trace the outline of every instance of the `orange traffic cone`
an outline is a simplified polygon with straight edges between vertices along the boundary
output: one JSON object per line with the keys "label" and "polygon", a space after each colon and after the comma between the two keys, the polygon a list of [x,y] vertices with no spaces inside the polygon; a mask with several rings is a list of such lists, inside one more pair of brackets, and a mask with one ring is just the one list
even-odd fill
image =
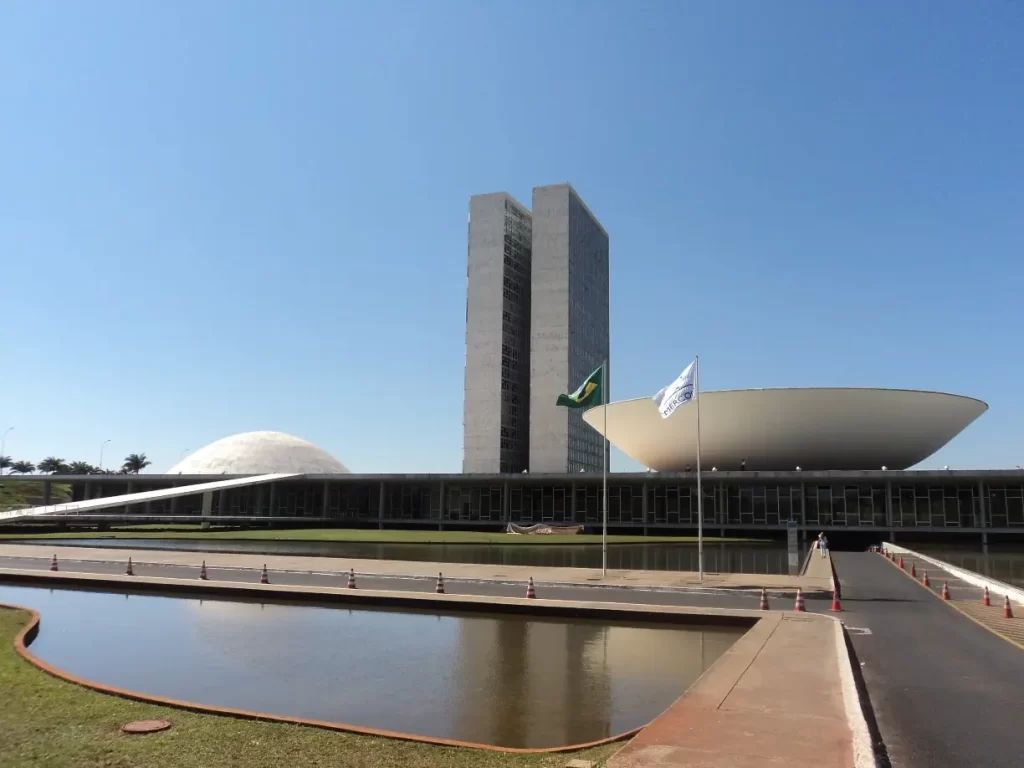
{"label": "orange traffic cone", "polygon": [[989,589],[988,589],[987,585],[983,587],[982,605],[987,607],[991,606]]}
{"label": "orange traffic cone", "polygon": [[910,574],[912,577],[916,577],[916,563],[912,561],[911,565]]}
{"label": "orange traffic cone", "polygon": [[796,595],[794,610],[796,612],[805,612],[805,607],[804,600],[801,589],[798,588]]}
{"label": "orange traffic cone", "polygon": [[765,588],[762,588],[760,599],[759,610],[769,610],[769,606],[766,594]]}
{"label": "orange traffic cone", "polygon": [[205,561],[202,561],[200,572],[199,576],[200,580],[207,580],[208,576],[207,575],[207,570],[206,566]]}
{"label": "orange traffic cone", "polygon": [[944,580],[941,595],[942,599],[946,601],[950,600],[950,593],[948,587],[948,583]]}
{"label": "orange traffic cone", "polygon": [[52,557],[50,566],[49,570],[55,572],[59,570],[56,556],[55,553]]}
{"label": "orange traffic cone", "polygon": [[839,600],[838,592],[834,590],[833,592],[832,601],[830,609],[833,612],[842,612],[842,608]]}
{"label": "orange traffic cone", "polygon": [[262,584],[270,584],[267,568],[268,567],[264,564],[261,575],[260,582]]}
{"label": "orange traffic cone", "polygon": [[435,594],[445,594],[445,590],[443,578],[442,574],[439,572],[435,590]]}
{"label": "orange traffic cone", "polygon": [[535,599],[536,597],[534,583],[532,577],[529,577],[526,594],[526,598],[531,599]]}
{"label": "orange traffic cone", "polygon": [[354,569],[350,569],[350,573],[348,577],[347,588],[350,589],[356,589],[356,583],[354,573]]}
{"label": "orange traffic cone", "polygon": [[924,572],[923,570],[922,583],[923,585],[930,588],[930,583],[928,575],[926,569]]}
{"label": "orange traffic cone", "polygon": [[901,569],[901,570],[905,569],[904,562],[902,555],[901,554],[899,560],[898,564]]}
{"label": "orange traffic cone", "polygon": [[126,569],[126,575],[130,576],[134,575],[132,559],[129,556]]}
{"label": "orange traffic cone", "polygon": [[1003,617],[1007,619],[1011,619],[1014,618],[1013,615],[1010,602],[1008,596],[1004,596]]}

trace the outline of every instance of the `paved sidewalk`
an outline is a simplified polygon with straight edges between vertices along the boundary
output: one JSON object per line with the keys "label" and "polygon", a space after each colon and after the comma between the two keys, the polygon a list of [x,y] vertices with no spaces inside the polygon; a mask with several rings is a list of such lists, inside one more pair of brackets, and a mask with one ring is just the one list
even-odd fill
{"label": "paved sidewalk", "polygon": [[442,571],[446,580],[525,582],[531,576],[536,582],[580,586],[657,589],[683,589],[706,588],[744,590],[759,590],[763,587],[773,592],[793,593],[798,587],[807,593],[828,592],[831,588],[831,572],[828,559],[813,558],[806,575],[801,576],[723,573],[707,574],[702,582],[694,572],[626,570],[610,570],[603,579],[600,571],[579,568],[465,564],[391,560],[162,551],[141,549],[69,547],[62,548],[54,545],[0,544],[0,558],[29,558],[48,559],[56,552],[58,559],[124,563],[130,555],[134,563],[197,567],[204,558],[209,568],[257,570],[265,565],[272,571],[342,574],[353,568],[358,575],[434,578]]}
{"label": "paved sidewalk", "polygon": [[[845,672],[838,655],[837,624],[830,618],[776,614],[779,620],[759,634],[756,626],[718,661],[710,674],[698,681],[690,691],[640,733],[607,763],[607,768],[682,768],[689,765],[704,768],[760,768],[764,766],[787,766],[813,768],[847,768],[855,765],[854,731],[848,718],[843,693]],[[743,645],[760,644],[753,657]],[[873,765],[873,760],[861,758],[860,765]],[[862,740],[860,755],[869,743]]]}

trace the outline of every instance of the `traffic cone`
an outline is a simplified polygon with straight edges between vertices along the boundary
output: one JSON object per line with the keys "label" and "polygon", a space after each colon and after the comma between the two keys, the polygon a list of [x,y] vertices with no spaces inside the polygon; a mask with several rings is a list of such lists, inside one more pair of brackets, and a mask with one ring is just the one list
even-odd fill
{"label": "traffic cone", "polygon": [[262,584],[270,584],[267,568],[268,567],[264,564],[261,575],[260,582]]}
{"label": "traffic cone", "polygon": [[898,564],[901,570],[905,570],[904,561],[902,556],[901,554],[899,560]]}
{"label": "traffic cone", "polygon": [[983,587],[982,604],[983,606],[987,607],[991,606],[989,590],[987,585]]}
{"label": "traffic cone", "polygon": [[356,583],[354,573],[354,569],[350,569],[350,573],[348,577],[347,588],[350,589],[356,589]]}
{"label": "traffic cone", "polygon": [[1004,596],[1003,617],[1007,619],[1011,619],[1014,618],[1013,615],[1010,602],[1008,596]]}
{"label": "traffic cone", "polygon": [[436,585],[435,594],[445,594],[445,590],[443,578],[442,574],[439,572]]}
{"label": "traffic cone", "polygon": [[833,590],[832,602],[831,604],[830,611],[835,612],[842,612],[842,608],[840,602],[839,596],[837,591]]}
{"label": "traffic cone", "polygon": [[910,574],[911,576],[916,578],[916,562],[912,562],[911,565]]}
{"label": "traffic cone", "polygon": [[199,576],[200,580],[208,580],[206,565],[204,560],[201,565],[201,568]]}
{"label": "traffic cone", "polygon": [[805,612],[805,607],[804,600],[801,589],[799,587],[796,594],[796,599],[794,609],[795,612]]}
{"label": "traffic cone", "polygon": [[529,577],[526,594],[526,598],[531,599],[535,599],[536,597],[534,583],[532,577]]}
{"label": "traffic cone", "polygon": [[928,575],[926,570],[924,570],[922,578],[922,584],[926,587],[930,588],[930,583]]}
{"label": "traffic cone", "polygon": [[50,570],[55,572],[59,570],[56,555],[54,554],[51,559]]}
{"label": "traffic cone", "polygon": [[133,565],[131,557],[129,557],[127,562],[126,573],[127,576],[134,576]]}
{"label": "traffic cone", "polygon": [[769,606],[768,602],[765,588],[762,588],[760,599],[759,610],[769,610]]}
{"label": "traffic cone", "polygon": [[948,583],[944,580],[941,595],[942,599],[946,601],[950,601],[950,593],[948,587]]}

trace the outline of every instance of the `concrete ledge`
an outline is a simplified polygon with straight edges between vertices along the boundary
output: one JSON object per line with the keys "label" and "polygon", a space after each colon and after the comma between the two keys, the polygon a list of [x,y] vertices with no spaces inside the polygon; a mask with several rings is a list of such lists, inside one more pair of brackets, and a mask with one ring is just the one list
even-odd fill
{"label": "concrete ledge", "polygon": [[637,621],[751,627],[767,613],[754,610],[560,600],[356,589],[300,585],[260,584],[212,580],[184,579],[10,569],[0,569],[0,582],[43,585],[49,588],[86,589],[106,591],[175,594],[208,599],[212,596],[268,602],[282,602],[333,605],[339,604],[427,610],[527,614],[575,618],[598,618]]}
{"label": "concrete ledge", "polygon": [[677,592],[696,589],[719,590],[757,590],[765,588],[774,593],[794,593],[799,587],[806,594],[825,594],[831,590],[830,573],[810,573],[805,575],[722,573],[705,574],[703,581],[696,572],[669,571],[611,570],[602,578],[600,570],[568,567],[543,567],[414,561],[340,558],[323,556],[255,555],[240,553],[64,546],[53,544],[5,544],[0,541],[0,557],[31,558],[49,561],[54,552],[60,552],[63,560],[85,562],[123,563],[130,557],[139,565],[171,565],[197,568],[204,558],[210,568],[260,570],[265,563],[271,571],[301,573],[347,574],[351,568],[359,575],[385,577],[423,578],[434,579],[442,571],[447,581],[516,582],[525,583],[531,576],[536,582],[552,586],[630,589]]}

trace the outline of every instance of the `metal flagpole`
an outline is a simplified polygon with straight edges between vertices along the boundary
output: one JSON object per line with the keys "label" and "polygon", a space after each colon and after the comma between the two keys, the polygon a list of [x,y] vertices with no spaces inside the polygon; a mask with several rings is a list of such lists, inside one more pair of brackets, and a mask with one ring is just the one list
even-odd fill
{"label": "metal flagpole", "polygon": [[608,361],[606,357],[602,366],[602,392],[604,425],[602,450],[603,456],[603,512],[602,535],[602,578],[607,576],[607,540],[608,506],[607,472],[608,468],[608,442],[607,419],[608,391]]}
{"label": "metal flagpole", "polygon": [[699,356],[696,356],[694,366],[694,395],[696,399],[696,419],[697,453],[696,464],[697,468],[698,522],[698,556],[699,578],[703,582],[704,574],[703,531],[703,503],[701,477],[700,434],[700,407],[699,384]]}

